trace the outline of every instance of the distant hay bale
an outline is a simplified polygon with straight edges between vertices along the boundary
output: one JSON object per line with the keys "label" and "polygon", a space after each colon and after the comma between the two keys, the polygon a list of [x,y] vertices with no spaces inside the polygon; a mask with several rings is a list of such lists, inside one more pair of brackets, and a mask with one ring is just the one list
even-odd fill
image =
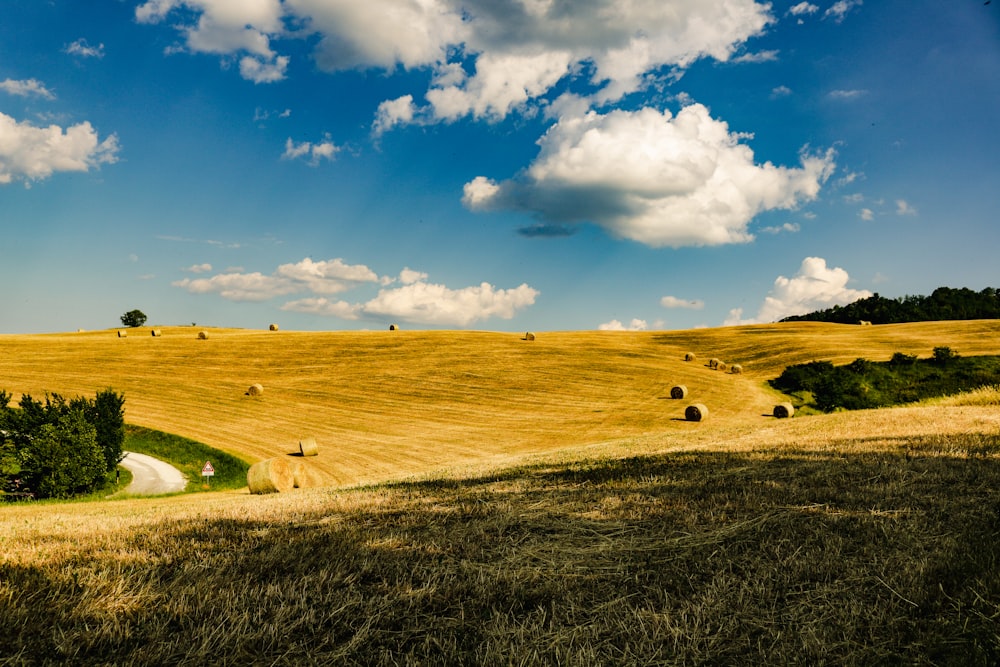
{"label": "distant hay bale", "polygon": [[706,406],[702,404],[690,404],[685,411],[685,420],[690,421],[699,422],[708,417],[708,410]]}
{"label": "distant hay bale", "polygon": [[389,330],[392,331],[394,331],[398,330],[398,326],[394,324],[390,324],[389,326]]}
{"label": "distant hay bale", "polygon": [[310,437],[299,440],[299,445],[301,456],[318,456],[318,447],[314,438]]}
{"label": "distant hay bale", "polygon": [[118,330],[117,335],[120,338],[126,338],[128,334],[127,335],[127,331],[122,330]]}
{"label": "distant hay bale", "polygon": [[777,418],[789,418],[793,416],[794,412],[794,406],[790,403],[782,403],[775,406],[773,410],[773,416]]}
{"label": "distant hay bale", "polygon": [[533,341],[535,340],[535,336],[534,334],[530,332],[526,332],[524,337],[523,340],[528,341]]}
{"label": "distant hay bale", "polygon": [[719,361],[716,366],[716,370],[724,372],[728,369],[728,365],[724,362],[723,361]]}
{"label": "distant hay bale", "polygon": [[671,399],[681,399],[686,398],[688,394],[688,388],[684,385],[675,385],[670,390],[670,395]]}
{"label": "distant hay bale", "polygon": [[160,330],[156,329],[152,329],[151,332],[151,336],[154,337],[161,337],[162,334]]}
{"label": "distant hay bale", "polygon": [[259,383],[255,383],[249,387],[245,395],[254,396],[259,396],[263,394],[264,390],[263,386]]}
{"label": "distant hay bale", "polygon": [[695,361],[697,357],[694,353],[690,352],[686,353],[684,357],[684,361],[688,362]]}
{"label": "distant hay bale", "polygon": [[871,326],[873,322],[864,320],[859,320],[858,324],[861,326]]}
{"label": "distant hay bale", "polygon": [[733,374],[742,374],[743,370],[743,367],[739,364],[733,364],[730,368],[730,372]]}
{"label": "distant hay bale", "polygon": [[209,334],[205,331],[200,331],[197,336],[198,339],[203,340],[207,339]]}
{"label": "distant hay bale", "polygon": [[297,466],[286,457],[275,457],[253,464],[249,469],[247,475],[248,486],[251,494],[264,494],[286,492],[298,487],[297,472]]}
{"label": "distant hay bale", "polygon": [[718,365],[721,361],[717,358],[711,358],[708,362],[708,367],[712,369],[717,369]]}
{"label": "distant hay bale", "polygon": [[271,323],[269,326],[269,330],[272,331],[277,331],[279,330],[279,326],[275,323]]}

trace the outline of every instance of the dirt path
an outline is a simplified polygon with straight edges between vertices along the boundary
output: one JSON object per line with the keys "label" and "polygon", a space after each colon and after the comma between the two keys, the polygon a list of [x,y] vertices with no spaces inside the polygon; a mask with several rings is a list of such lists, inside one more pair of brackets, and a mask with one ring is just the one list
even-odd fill
{"label": "dirt path", "polygon": [[150,456],[131,452],[126,452],[120,464],[132,473],[133,481],[124,491],[129,494],[140,495],[153,495],[183,491],[187,483],[187,479],[178,469],[165,462]]}

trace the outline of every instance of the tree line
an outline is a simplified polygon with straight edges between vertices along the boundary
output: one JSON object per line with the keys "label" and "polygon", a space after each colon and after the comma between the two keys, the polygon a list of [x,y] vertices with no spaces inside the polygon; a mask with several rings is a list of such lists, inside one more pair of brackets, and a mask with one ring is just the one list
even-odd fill
{"label": "tree line", "polygon": [[781,322],[804,321],[815,321],[848,324],[856,324],[862,321],[880,324],[946,320],[1000,319],[1000,291],[990,286],[979,292],[966,288],[939,287],[928,296],[906,296],[893,299],[882,297],[877,293],[844,306],[837,306],[803,315],[785,317]]}
{"label": "tree line", "polygon": [[97,393],[93,399],[78,397],[68,400],[58,394],[46,394],[44,402],[33,399],[30,395],[22,395],[18,410],[10,406],[11,394],[0,390],[0,490],[6,493],[25,494],[38,498],[65,498],[94,491],[106,484],[122,459],[125,438],[124,397],[109,389]]}

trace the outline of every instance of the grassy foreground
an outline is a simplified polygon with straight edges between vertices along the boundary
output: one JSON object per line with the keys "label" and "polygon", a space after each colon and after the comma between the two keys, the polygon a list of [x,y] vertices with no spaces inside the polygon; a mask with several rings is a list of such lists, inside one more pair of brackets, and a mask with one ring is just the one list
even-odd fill
{"label": "grassy foreground", "polygon": [[19,507],[7,510],[0,532],[0,664],[442,664],[996,664],[1000,657],[1000,436],[969,436],[838,440],[809,448],[752,446],[734,451],[697,450],[613,459],[543,462],[477,477],[417,481],[346,491],[311,489],[268,498],[214,493],[210,504],[190,502],[205,495],[153,500],[125,511],[115,502],[96,516],[71,505],[42,517]]}

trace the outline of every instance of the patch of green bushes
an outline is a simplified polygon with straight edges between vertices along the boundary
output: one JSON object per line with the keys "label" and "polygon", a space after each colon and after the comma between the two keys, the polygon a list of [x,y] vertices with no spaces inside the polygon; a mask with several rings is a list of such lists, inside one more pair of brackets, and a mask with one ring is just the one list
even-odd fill
{"label": "patch of green bushes", "polygon": [[860,357],[846,366],[834,366],[830,361],[816,361],[787,367],[779,377],[769,382],[772,387],[799,398],[800,402],[826,412],[842,409],[863,409],[884,407],[915,402],[923,399],[961,393],[1000,382],[1000,356],[962,357],[947,347],[935,347],[931,358],[923,359],[898,352],[887,362],[874,362]]}

